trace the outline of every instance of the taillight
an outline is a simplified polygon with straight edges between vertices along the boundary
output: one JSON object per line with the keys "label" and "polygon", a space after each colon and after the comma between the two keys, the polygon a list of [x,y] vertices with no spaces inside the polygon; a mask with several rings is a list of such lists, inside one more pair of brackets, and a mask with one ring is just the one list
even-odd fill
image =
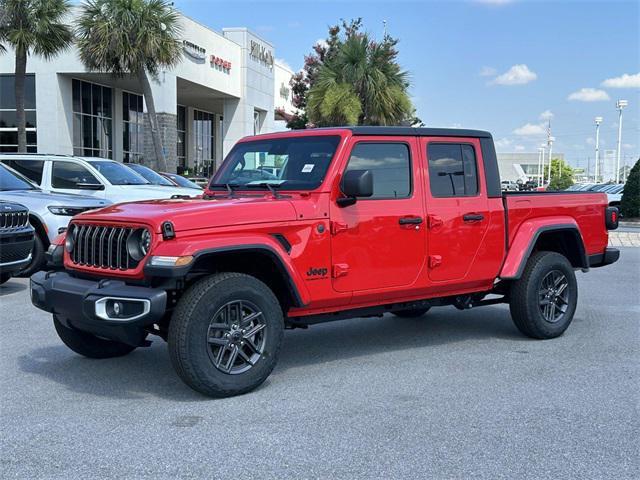
{"label": "taillight", "polygon": [[619,211],[617,207],[608,207],[605,212],[605,222],[607,230],[614,230],[618,228],[619,215]]}

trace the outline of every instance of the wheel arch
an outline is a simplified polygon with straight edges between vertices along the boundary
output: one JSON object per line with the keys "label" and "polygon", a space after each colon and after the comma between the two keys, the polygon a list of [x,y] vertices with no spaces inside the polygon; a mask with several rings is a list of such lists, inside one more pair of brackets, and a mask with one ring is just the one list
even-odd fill
{"label": "wheel arch", "polygon": [[275,249],[267,245],[253,244],[212,248],[201,251],[194,255],[194,260],[189,269],[189,275],[199,275],[223,271],[243,273],[253,276],[261,281],[271,288],[281,304],[285,312],[291,307],[303,307],[308,303],[298,287],[291,269]]}
{"label": "wheel arch", "polygon": [[[583,240],[578,227],[575,223],[537,226],[526,245],[526,248],[522,248],[522,238],[516,238],[513,242],[499,276],[504,280],[515,280],[521,278],[528,259],[537,251],[551,251],[559,253],[566,257],[574,268],[589,268],[589,263]],[[516,247],[520,239],[520,248]],[[529,235],[528,231],[522,235]]]}
{"label": "wheel arch", "polygon": [[44,249],[46,250],[50,244],[50,242],[46,228],[44,222],[37,215],[32,212],[29,212],[29,222],[33,227],[36,233],[42,241]]}

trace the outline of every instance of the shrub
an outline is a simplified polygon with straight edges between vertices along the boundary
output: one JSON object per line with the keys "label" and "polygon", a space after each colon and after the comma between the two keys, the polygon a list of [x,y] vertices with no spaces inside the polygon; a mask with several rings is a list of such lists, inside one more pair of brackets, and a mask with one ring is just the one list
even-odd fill
{"label": "shrub", "polygon": [[625,185],[620,207],[621,213],[626,218],[640,217],[640,158],[632,168],[630,172]]}

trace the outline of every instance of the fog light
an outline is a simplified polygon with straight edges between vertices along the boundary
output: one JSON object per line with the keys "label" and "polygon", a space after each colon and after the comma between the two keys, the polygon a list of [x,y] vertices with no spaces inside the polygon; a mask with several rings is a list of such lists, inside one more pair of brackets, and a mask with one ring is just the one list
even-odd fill
{"label": "fog light", "polygon": [[121,303],[116,301],[116,302],[113,303],[113,311],[115,315],[115,316],[119,316],[121,312],[123,309],[123,307]]}
{"label": "fog light", "polygon": [[109,297],[105,297],[98,299],[95,303],[95,315],[99,318],[110,320],[130,321],[146,316],[150,311],[151,302],[147,299],[131,298]]}

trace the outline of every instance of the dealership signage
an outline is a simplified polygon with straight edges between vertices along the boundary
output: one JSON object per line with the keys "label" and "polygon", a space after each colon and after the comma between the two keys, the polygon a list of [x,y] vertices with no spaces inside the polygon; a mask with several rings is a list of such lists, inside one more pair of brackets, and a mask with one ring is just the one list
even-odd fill
{"label": "dealership signage", "polygon": [[183,51],[189,56],[193,59],[199,61],[204,61],[206,58],[206,49],[200,46],[186,40],[183,40]]}
{"label": "dealership signage", "polygon": [[222,58],[215,55],[210,55],[209,60],[212,67],[216,67],[222,70],[227,73],[229,73],[232,65],[231,61]]}
{"label": "dealership signage", "polygon": [[280,92],[279,90],[280,96],[284,99],[288,99],[290,93],[290,89],[286,87],[285,83],[283,82],[281,83]]}
{"label": "dealership signage", "polygon": [[250,55],[254,60],[264,64],[270,68],[272,68],[274,63],[274,59],[273,54],[269,49],[257,41],[251,40],[250,45]]}

